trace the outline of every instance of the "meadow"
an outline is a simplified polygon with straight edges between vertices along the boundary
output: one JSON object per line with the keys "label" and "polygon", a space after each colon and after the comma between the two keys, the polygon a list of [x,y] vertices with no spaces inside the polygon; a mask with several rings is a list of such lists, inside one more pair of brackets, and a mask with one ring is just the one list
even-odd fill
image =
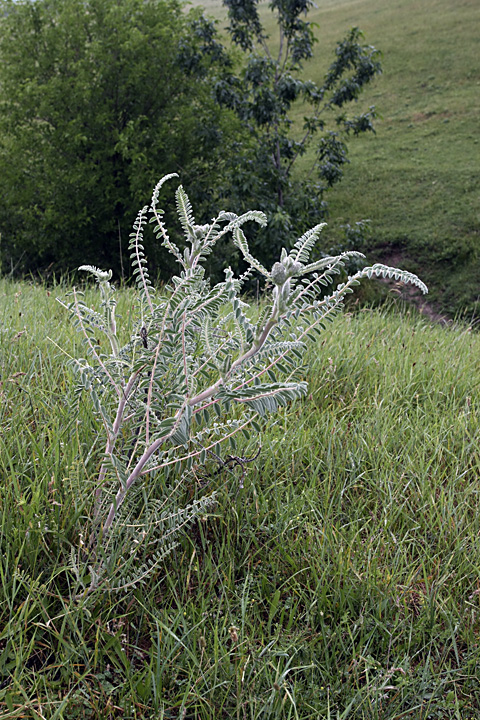
{"label": "meadow", "polygon": [[[368,42],[383,50],[384,74],[364,102],[378,105],[377,135],[353,141],[345,180],[330,194],[332,238],[341,222],[368,216],[373,226],[369,259],[387,260],[418,273],[429,284],[435,308],[452,316],[462,311],[466,320],[434,325],[402,299],[400,287],[390,284],[388,304],[375,309],[351,303],[311,348],[306,362],[307,397],[279,410],[262,434],[244,445],[245,457],[260,453],[248,469],[242,489],[236,471],[206,475],[200,465],[179,498],[184,504],[217,489],[217,505],[183,532],[178,547],[143,585],[78,597],[73,556],[81,550],[104,446],[98,422],[85,395],[79,394],[64,355],[82,356],[81,341],[55,297],[65,298],[70,288],[65,281],[48,286],[0,278],[0,718],[7,720],[217,719],[377,720],[480,719],[480,517],[479,335],[473,318],[478,296],[478,180],[474,167],[478,144],[478,4],[472,0],[397,0],[318,0],[311,17],[319,23],[316,58],[304,70],[314,79],[327,67],[334,45],[353,24],[361,26]],[[132,289],[118,290],[120,315],[127,336],[134,314]],[[201,3],[221,21],[223,11],[216,0]],[[95,289],[86,287],[86,303],[95,303]]]}
{"label": "meadow", "polygon": [[[5,718],[333,718],[337,719],[480,718],[478,630],[480,621],[478,481],[480,474],[478,403],[480,337],[468,326],[433,326],[407,308],[349,311],[329,325],[309,356],[309,397],[281,410],[261,438],[255,438],[244,453],[261,451],[240,489],[236,474],[212,475],[207,487],[220,490],[217,507],[185,531],[178,548],[144,585],[121,594],[105,592],[90,598],[75,598],[71,552],[81,546],[83,519],[89,512],[102,450],[97,422],[83,395],[79,398],[62,352],[80,353],[80,341],[54,296],[65,297],[68,288],[0,281],[1,354],[0,486],[0,717]],[[132,291],[121,289],[119,306],[126,328],[131,317]],[[206,491],[200,476],[183,489],[185,502]]]}
{"label": "meadow", "polygon": [[[344,178],[328,195],[330,210],[328,237],[334,240],[341,237],[340,225],[369,218],[371,235],[367,245],[369,256],[379,261],[398,264],[422,276],[430,287],[430,299],[440,311],[451,317],[463,312],[470,318],[478,309],[480,267],[479,246],[479,178],[480,57],[478,51],[478,38],[480,30],[480,7],[476,0],[400,0],[388,3],[380,0],[318,0],[308,16],[317,25],[315,32],[318,40],[313,59],[304,65],[303,76],[320,84],[332,60],[335,46],[351,27],[358,26],[364,33],[366,42],[382,52],[383,74],[364,93],[358,105],[360,111],[374,104],[380,117],[375,121],[376,134],[363,135],[351,141],[349,147],[350,164],[346,169]],[[225,14],[220,0],[196,1],[192,4],[202,6],[225,27]],[[272,16],[265,1],[260,5],[265,25],[274,46],[277,37]],[[302,108],[298,107],[291,115],[301,137]],[[309,158],[305,157],[299,173],[309,166]]]}

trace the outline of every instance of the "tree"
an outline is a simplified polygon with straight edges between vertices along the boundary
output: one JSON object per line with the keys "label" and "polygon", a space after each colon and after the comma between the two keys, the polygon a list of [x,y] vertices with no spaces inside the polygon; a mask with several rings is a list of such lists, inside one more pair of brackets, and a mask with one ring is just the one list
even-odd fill
{"label": "tree", "polygon": [[0,223],[4,262],[20,271],[50,267],[54,270],[72,269],[82,262],[113,266],[118,273],[123,262],[120,244],[127,254],[128,236],[137,211],[160,173],[180,169],[193,187],[212,185],[222,138],[222,114],[211,95],[211,70],[229,62],[224,48],[215,40],[214,26],[198,13],[186,14],[177,0],[24,0],[20,2],[0,0]]}
{"label": "tree", "polygon": [[[233,41],[246,55],[246,61],[240,73],[226,72],[216,85],[216,95],[219,102],[233,110],[245,126],[246,132],[241,142],[237,143],[236,162],[227,172],[228,180],[223,184],[225,197],[238,212],[252,205],[266,212],[269,222],[268,232],[257,233],[251,241],[257,256],[266,262],[277,254],[282,246],[288,247],[289,239],[326,215],[325,192],[342,178],[344,165],[347,161],[347,138],[374,130],[375,107],[356,115],[346,113],[350,104],[357,101],[365,87],[381,70],[379,52],[372,46],[361,44],[362,35],[358,28],[353,28],[335,50],[335,57],[320,86],[302,76],[303,63],[312,56],[315,41],[313,23],[305,19],[310,8],[314,3],[310,0],[271,0],[269,6],[275,17],[278,34],[276,49],[270,43],[258,10],[258,0],[223,0],[229,19],[228,31]],[[302,129],[293,125],[290,115],[293,104],[303,102],[305,115]],[[297,161],[308,152],[309,170],[296,173]]]}

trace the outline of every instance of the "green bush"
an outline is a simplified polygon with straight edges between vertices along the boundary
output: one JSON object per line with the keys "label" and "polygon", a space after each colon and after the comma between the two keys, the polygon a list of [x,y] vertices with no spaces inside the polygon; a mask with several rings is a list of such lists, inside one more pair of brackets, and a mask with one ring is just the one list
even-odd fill
{"label": "green bush", "polygon": [[221,146],[223,115],[212,99],[210,89],[212,68],[228,62],[227,54],[214,38],[213,26],[197,12],[186,14],[177,0],[122,0],[121,4],[110,0],[25,0],[19,3],[3,0],[0,5],[0,228],[3,238],[3,261],[6,268],[19,272],[71,270],[83,262],[110,266],[121,275],[127,254],[129,228],[143,199],[164,168],[181,168],[194,187],[199,176],[211,178]]}

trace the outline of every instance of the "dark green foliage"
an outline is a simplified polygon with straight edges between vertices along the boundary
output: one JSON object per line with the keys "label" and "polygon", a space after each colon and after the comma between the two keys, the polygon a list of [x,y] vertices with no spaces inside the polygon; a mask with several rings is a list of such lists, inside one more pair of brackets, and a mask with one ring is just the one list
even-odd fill
{"label": "dark green foliage", "polygon": [[[212,66],[229,62],[223,47],[215,41],[213,25],[195,11],[186,16],[177,0],[86,0],[26,0],[18,4],[5,0],[0,5],[0,161],[0,224],[4,263],[9,270],[61,270],[75,268],[81,262],[111,266],[120,272],[126,262],[128,234],[140,204],[161,172],[180,168],[195,188],[195,179],[213,171],[221,138],[221,114],[211,98],[210,78]],[[120,260],[120,243],[125,254]],[[151,259],[159,261],[150,250]]]}
{"label": "dark green foliage", "polygon": [[[280,49],[271,50],[255,4],[227,2],[233,42],[250,55],[241,73],[234,74],[228,53],[218,39],[214,23],[196,11],[186,14],[177,0],[126,0],[120,4],[107,0],[26,0],[20,3],[0,0],[2,11],[0,41],[0,225],[4,271],[69,271],[84,262],[111,267],[119,275],[127,264],[128,232],[139,205],[160,173],[180,169],[204,221],[221,201],[239,213],[249,206],[259,207],[269,215],[268,231],[253,231],[252,250],[268,265],[293,235],[318,222],[326,211],[324,192],[340,180],[347,157],[346,136],[373,129],[374,109],[357,117],[346,117],[345,108],[380,70],[377,50],[360,44],[360,32],[355,28],[337,48],[336,56],[321,85],[299,78],[303,62],[312,56],[314,44],[313,25],[302,17],[311,3],[272,3],[280,34]],[[313,174],[300,180],[294,174],[295,163],[315,141]],[[307,107],[302,138],[292,136],[289,112],[298,101]],[[238,253],[227,244],[209,262],[211,272],[227,264],[238,265]],[[148,247],[153,271],[168,276],[173,268],[158,247]]]}
{"label": "dark green foliage", "polygon": [[[347,114],[348,105],[359,98],[364,88],[381,70],[378,50],[362,43],[362,35],[358,28],[351,29],[343,41],[337,44],[334,60],[320,84],[304,79],[301,73],[304,61],[312,57],[315,40],[312,23],[305,19],[312,2],[305,0],[297,2],[273,1],[269,7],[275,15],[279,36],[275,44],[269,41],[255,0],[246,3],[235,0],[224,0],[230,23],[228,29],[234,43],[247,54],[245,65],[238,75],[228,71],[215,87],[218,102],[232,109],[241,120],[246,130],[244,138],[237,144],[235,166],[227,168],[223,191],[230,205],[239,211],[254,204],[267,214],[269,225],[267,232],[258,233],[250,242],[255,255],[267,263],[288,243],[288,238],[300,233],[326,215],[325,192],[342,178],[347,156],[347,138],[373,129],[374,108],[356,116]],[[305,115],[301,132],[295,133],[290,115],[293,105],[303,103]],[[313,160],[309,172],[303,172],[301,177],[296,174],[296,161],[308,151]]]}

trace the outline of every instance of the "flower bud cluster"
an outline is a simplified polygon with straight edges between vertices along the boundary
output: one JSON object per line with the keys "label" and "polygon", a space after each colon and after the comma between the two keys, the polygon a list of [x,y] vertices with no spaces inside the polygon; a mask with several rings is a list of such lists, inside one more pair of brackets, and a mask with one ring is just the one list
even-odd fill
{"label": "flower bud cluster", "polygon": [[291,290],[290,278],[300,273],[303,267],[301,263],[292,259],[283,248],[281,256],[281,261],[274,264],[271,271],[270,278],[275,287],[273,293],[276,311],[277,316],[285,310]]}
{"label": "flower bud cluster", "polygon": [[192,268],[195,260],[200,253],[202,246],[202,242],[210,229],[210,225],[197,225],[187,224],[188,236],[192,247],[186,247],[183,254],[186,267]]}

